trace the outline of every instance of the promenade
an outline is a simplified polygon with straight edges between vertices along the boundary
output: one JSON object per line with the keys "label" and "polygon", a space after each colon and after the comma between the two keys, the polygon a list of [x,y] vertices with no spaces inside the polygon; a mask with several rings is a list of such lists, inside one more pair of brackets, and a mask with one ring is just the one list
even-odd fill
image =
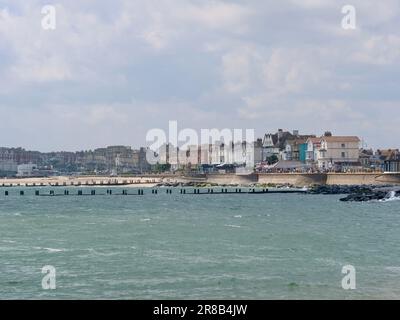
{"label": "promenade", "polygon": [[229,185],[242,185],[244,186],[258,184],[269,185],[291,185],[300,187],[314,185],[400,185],[400,173],[383,173],[378,172],[374,173],[255,173],[247,175],[233,174],[214,174],[191,176],[167,174],[124,177],[88,176],[66,177],[65,176],[41,178],[20,178],[0,179],[0,187],[12,187],[16,186],[27,187],[42,187],[46,186],[57,187],[92,186],[121,186],[141,188],[152,187],[162,184],[185,184],[189,183],[198,184]]}

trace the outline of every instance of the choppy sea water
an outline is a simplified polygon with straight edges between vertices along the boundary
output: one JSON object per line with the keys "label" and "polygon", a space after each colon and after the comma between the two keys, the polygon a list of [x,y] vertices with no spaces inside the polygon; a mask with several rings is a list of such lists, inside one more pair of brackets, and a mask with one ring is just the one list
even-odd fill
{"label": "choppy sea water", "polygon": [[[20,196],[18,188],[0,188],[0,299],[370,299],[400,299],[400,201],[357,203],[339,203],[340,196],[326,195],[278,194],[251,195],[182,195],[177,188],[171,196],[162,188],[156,196],[146,189],[144,196],[102,196],[36,197],[33,189],[25,188],[25,196]],[[347,291],[342,289],[342,267],[350,264],[356,268],[356,290]],[[56,269],[56,290],[43,290],[41,267],[52,264]],[[97,188],[97,193],[105,193],[106,189]],[[5,189],[11,193],[8,197],[4,196]],[[114,188],[114,193],[121,193],[120,189]],[[65,189],[55,189],[58,194]]]}

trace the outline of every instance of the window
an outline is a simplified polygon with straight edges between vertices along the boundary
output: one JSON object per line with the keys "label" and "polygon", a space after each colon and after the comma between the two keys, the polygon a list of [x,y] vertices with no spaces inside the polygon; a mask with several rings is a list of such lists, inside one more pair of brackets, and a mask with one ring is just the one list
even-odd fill
{"label": "window", "polygon": [[343,148],[347,147],[346,146],[344,143],[340,146]]}
{"label": "window", "polygon": [[341,153],[342,157],[342,158],[346,158],[346,153],[344,152]]}

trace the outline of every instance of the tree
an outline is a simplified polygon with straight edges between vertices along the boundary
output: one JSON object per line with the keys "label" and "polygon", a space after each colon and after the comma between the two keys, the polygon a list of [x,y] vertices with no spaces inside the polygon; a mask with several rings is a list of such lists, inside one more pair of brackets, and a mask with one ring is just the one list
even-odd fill
{"label": "tree", "polygon": [[159,172],[165,172],[170,170],[171,166],[170,164],[156,164],[154,168],[154,171]]}
{"label": "tree", "polygon": [[278,157],[274,154],[275,155],[272,155],[268,157],[267,158],[266,160],[269,165],[272,165],[278,162],[279,161]]}

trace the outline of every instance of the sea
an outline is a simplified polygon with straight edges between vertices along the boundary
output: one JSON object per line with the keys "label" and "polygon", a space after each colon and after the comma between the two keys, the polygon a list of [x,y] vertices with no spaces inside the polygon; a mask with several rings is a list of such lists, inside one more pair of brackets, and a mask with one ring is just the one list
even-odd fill
{"label": "sea", "polygon": [[[144,195],[139,196],[134,188],[128,190],[129,195],[122,196],[122,188],[112,188],[112,196],[103,188],[82,188],[84,196],[77,196],[77,188],[69,188],[70,196],[63,196],[64,189],[53,188],[55,196],[37,196],[34,191],[39,190],[41,195],[49,195],[50,188],[0,188],[0,299],[258,299],[400,299],[400,200],[393,197],[388,201],[355,203],[340,202],[341,195],[281,194],[190,194],[191,190],[182,195],[179,188],[159,188],[157,194],[144,188]],[[353,267],[354,287],[350,289],[342,285],[348,269],[347,265]],[[48,276],[52,276],[53,286],[49,286]],[[96,191],[96,196],[90,196],[92,190]]]}

